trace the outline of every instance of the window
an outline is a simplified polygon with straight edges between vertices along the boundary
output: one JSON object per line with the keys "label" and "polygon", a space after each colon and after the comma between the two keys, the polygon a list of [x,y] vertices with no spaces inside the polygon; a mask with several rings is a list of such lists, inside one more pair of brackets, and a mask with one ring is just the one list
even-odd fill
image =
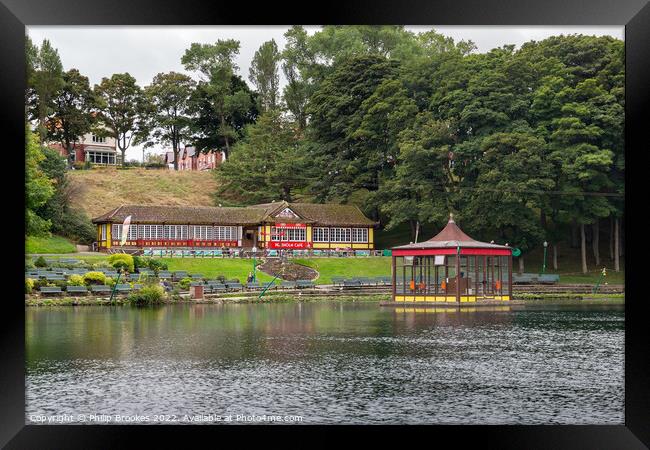
{"label": "window", "polygon": [[104,224],[101,227],[101,240],[106,240],[107,226],[108,225]]}
{"label": "window", "polygon": [[271,239],[274,241],[293,241],[293,242],[306,240],[306,228],[297,228],[271,227]]}
{"label": "window", "polygon": [[108,152],[88,151],[86,154],[86,160],[94,164],[109,164],[114,165],[121,160],[117,159],[115,153]]}
{"label": "window", "polygon": [[351,228],[330,228],[330,242],[351,242]]}
{"label": "window", "polygon": [[352,242],[367,243],[368,241],[368,229],[366,228],[353,228],[352,231]]}
{"label": "window", "polygon": [[327,228],[323,228],[317,227],[319,228],[314,228],[313,233],[313,241],[316,242],[328,242],[329,240],[329,229]]}
{"label": "window", "polygon": [[92,142],[97,143],[106,143],[106,137],[101,137],[93,134],[92,137]]}
{"label": "window", "polygon": [[112,238],[116,240],[120,240],[122,236],[122,225],[120,224],[113,224],[112,227]]}

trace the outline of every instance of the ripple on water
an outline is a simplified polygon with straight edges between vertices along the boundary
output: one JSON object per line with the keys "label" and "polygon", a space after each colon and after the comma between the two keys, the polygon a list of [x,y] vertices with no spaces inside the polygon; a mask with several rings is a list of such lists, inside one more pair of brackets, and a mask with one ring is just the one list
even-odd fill
{"label": "ripple on water", "polygon": [[125,308],[119,320],[105,320],[100,314],[68,309],[42,316],[35,312],[28,315],[27,364],[27,414],[135,414],[300,415],[306,423],[570,424],[623,424],[623,311],[524,311],[438,315],[398,314],[392,311],[378,311],[377,306],[307,304],[296,310],[296,304],[245,308],[202,307],[200,317],[188,317],[188,308],[169,307],[154,313]]}

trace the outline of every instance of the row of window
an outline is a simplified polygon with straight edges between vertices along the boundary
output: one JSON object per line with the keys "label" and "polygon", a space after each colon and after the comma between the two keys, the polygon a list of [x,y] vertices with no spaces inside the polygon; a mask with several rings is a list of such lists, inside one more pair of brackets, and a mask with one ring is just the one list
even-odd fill
{"label": "row of window", "polygon": [[108,164],[113,165],[118,163],[122,159],[117,157],[115,153],[105,152],[91,151],[86,152],[86,160],[94,164]]}
{"label": "row of window", "polygon": [[368,228],[325,228],[317,227],[313,229],[313,242],[343,242],[368,243]]}
{"label": "row of window", "polygon": [[271,241],[306,241],[306,228],[293,228],[275,227],[271,227]]}
{"label": "row of window", "polygon": [[[170,240],[182,240],[191,239],[201,241],[233,241],[238,240],[238,227],[230,226],[199,226],[177,225],[160,225],[134,224],[129,227],[127,240],[147,239]],[[113,239],[120,240],[122,237],[122,224],[113,224],[112,231],[112,235]]]}

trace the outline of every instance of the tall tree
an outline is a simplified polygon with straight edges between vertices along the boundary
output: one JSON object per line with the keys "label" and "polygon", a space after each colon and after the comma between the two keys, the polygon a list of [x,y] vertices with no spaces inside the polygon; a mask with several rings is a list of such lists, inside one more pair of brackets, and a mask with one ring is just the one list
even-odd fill
{"label": "tall tree", "polygon": [[283,98],[287,108],[298,126],[299,131],[303,131],[307,125],[307,114],[306,109],[309,98],[312,91],[312,86],[304,74],[310,60],[310,52],[308,48],[308,42],[309,36],[303,26],[293,25],[283,36],[288,40],[282,53],[283,62],[282,67],[287,83],[283,91]]}
{"label": "tall tree", "polygon": [[249,72],[249,79],[257,89],[259,94],[258,97],[260,111],[264,112],[270,109],[274,109],[278,106],[279,84],[279,74],[278,67],[281,57],[276,43],[273,39],[263,43],[254,55]]}
{"label": "tall tree", "polygon": [[193,119],[191,124],[192,134],[191,140],[199,150],[206,151],[225,148],[227,137],[231,146],[242,138],[245,126],[255,122],[259,113],[257,106],[257,93],[252,91],[240,76],[232,75],[230,85],[230,95],[240,92],[239,96],[241,103],[241,108],[237,108],[229,112],[225,117],[225,122],[232,132],[224,136],[222,131],[220,111],[215,110],[214,104],[208,92],[209,84],[202,81],[198,82],[190,103]]}
{"label": "tall tree", "polygon": [[103,78],[100,84],[95,86],[94,90],[98,99],[99,109],[98,118],[100,122],[116,140],[117,146],[121,153],[123,167],[126,162],[125,154],[134,139],[137,129],[137,122],[141,108],[143,108],[142,95],[142,89],[137,85],[134,77],[127,73],[114,74],[109,78]]}
{"label": "tall tree", "polygon": [[64,84],[63,75],[63,67],[57,50],[50,44],[49,40],[44,40],[39,50],[31,44],[31,40],[27,42],[27,75],[28,87],[31,92],[29,110],[31,111],[29,115],[31,120],[37,120],[37,126],[40,142],[44,142],[46,138],[47,134],[46,120],[52,112],[53,106],[53,101]]}
{"label": "tall tree", "polygon": [[144,113],[135,143],[143,143],[146,148],[158,143],[171,146],[174,156],[174,169],[178,171],[178,159],[182,143],[188,140],[191,135],[190,128],[190,100],[196,83],[187,75],[174,72],[157,74],[153,79],[152,83],[144,89],[144,98],[148,108]]}
{"label": "tall tree", "polygon": [[236,73],[238,69],[234,59],[239,52],[239,41],[233,40],[219,40],[214,44],[205,44],[193,43],[185,52],[181,60],[182,63],[187,70],[197,72],[201,78],[202,83],[201,88],[219,120],[218,133],[224,141],[226,157],[229,157],[231,143],[236,137],[236,132],[228,122],[227,117],[250,110],[250,95],[246,90],[240,89],[233,93],[231,89],[232,78]]}
{"label": "tall tree", "polygon": [[97,105],[96,97],[90,87],[88,78],[80,74],[77,69],[71,69],[63,74],[64,85],[57,95],[53,100],[53,113],[47,120],[48,139],[60,142],[63,147],[67,150],[69,161],[74,152],[74,148],[80,137],[90,131],[95,121],[95,109]]}

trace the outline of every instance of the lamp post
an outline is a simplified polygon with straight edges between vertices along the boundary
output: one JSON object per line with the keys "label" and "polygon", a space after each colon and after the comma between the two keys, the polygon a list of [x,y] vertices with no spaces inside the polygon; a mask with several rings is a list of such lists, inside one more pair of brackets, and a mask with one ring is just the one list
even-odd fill
{"label": "lamp post", "polygon": [[542,270],[542,274],[546,273],[545,272],[546,266],[546,262],[547,252],[548,242],[546,241],[545,240],[543,244],[544,250],[543,263]]}
{"label": "lamp post", "polygon": [[256,246],[255,245],[252,249],[253,255],[253,282],[256,282],[256,254],[258,250]]}

